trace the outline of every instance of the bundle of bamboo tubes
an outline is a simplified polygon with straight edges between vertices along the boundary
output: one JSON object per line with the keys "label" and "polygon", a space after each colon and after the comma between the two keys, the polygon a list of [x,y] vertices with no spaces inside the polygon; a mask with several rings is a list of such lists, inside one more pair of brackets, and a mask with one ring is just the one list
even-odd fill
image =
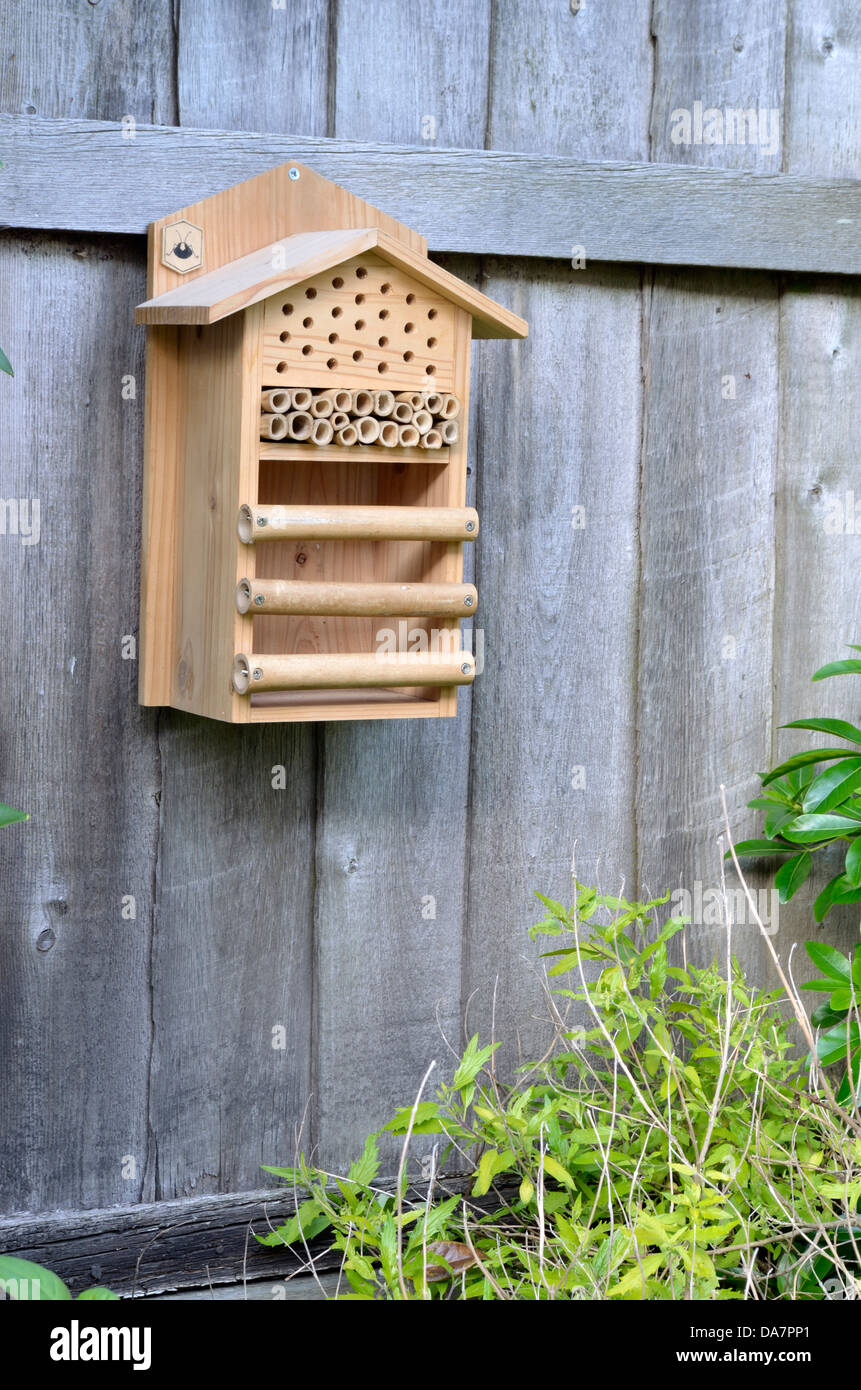
{"label": "bundle of bamboo tubes", "polygon": [[305,388],[266,388],[261,395],[260,437],[269,441],[307,442],[319,446],[334,444],[346,447],[362,444],[377,444],[387,447],[420,447],[431,450],[455,444],[459,434],[458,418],[462,403],[451,393],[420,391],[394,393],[389,390]]}

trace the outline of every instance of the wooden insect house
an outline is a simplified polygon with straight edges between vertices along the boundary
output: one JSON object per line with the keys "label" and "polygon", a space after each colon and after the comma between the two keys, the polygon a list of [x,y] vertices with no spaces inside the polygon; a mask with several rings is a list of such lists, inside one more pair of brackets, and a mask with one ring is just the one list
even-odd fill
{"label": "wooden insect house", "polygon": [[148,327],[140,700],[234,723],[455,715],[458,686],[472,682],[476,663],[461,639],[460,620],[476,613],[477,590],[463,581],[463,546],[478,536],[478,516],[466,502],[471,337],[525,337],[526,323],[428,259],[425,238],[302,165],[283,165],[150,225],[148,294],[135,319]]}

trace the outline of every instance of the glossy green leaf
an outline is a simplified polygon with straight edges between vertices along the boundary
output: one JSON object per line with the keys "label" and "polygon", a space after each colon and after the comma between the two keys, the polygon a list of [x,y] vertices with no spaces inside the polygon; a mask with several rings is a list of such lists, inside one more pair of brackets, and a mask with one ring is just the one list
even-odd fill
{"label": "glossy green leaf", "polygon": [[861,886],[861,835],[854,840],[846,854],[845,867],[845,877],[853,887]]}
{"label": "glossy green leaf", "polygon": [[29,819],[29,815],[3,803],[0,803],[0,827],[8,825],[13,823],[26,821]]}
{"label": "glossy green leaf", "polygon": [[782,832],[785,839],[797,844],[813,844],[846,837],[858,832],[858,822],[848,816],[831,813],[823,814],[816,813],[800,815],[789,825]]}
{"label": "glossy green leaf", "polygon": [[861,744],[861,729],[846,721],[837,719],[825,718],[793,721],[780,727],[787,728],[795,728],[828,733],[852,742]]}
{"label": "glossy green leaf", "polygon": [[119,1295],[104,1286],[95,1286],[84,1291],[78,1295],[77,1301],[119,1301]]}
{"label": "glossy green leaf", "polygon": [[11,1256],[0,1256],[0,1288],[17,1301],[71,1301],[71,1295],[67,1286],[56,1274],[40,1265],[30,1261]]}
{"label": "glossy green leaf", "polygon": [[827,943],[815,941],[807,941],[804,946],[809,957],[817,968],[827,977],[841,984],[850,982],[850,963],[847,957]]}
{"label": "glossy green leaf", "polygon": [[806,750],[789,758],[767,773],[760,773],[760,778],[764,786],[768,786],[781,777],[798,769],[818,763],[857,757],[857,753],[850,749],[827,749]]}
{"label": "glossy green leaf", "polygon": [[844,760],[826,769],[812,780],[805,793],[803,801],[803,811],[808,812],[816,811],[825,812],[833,810],[861,786],[861,756]]}
{"label": "glossy green leaf", "polygon": [[10,362],[4,351],[0,348],[0,370],[9,375],[14,377],[14,372]]}
{"label": "glossy green leaf", "polygon": [[826,664],[814,673],[811,679],[815,682],[837,675],[846,674],[861,674],[861,660],[855,659],[845,659]]}
{"label": "glossy green leaf", "polygon": [[[760,840],[754,839],[740,841],[734,846],[737,856],[754,857],[765,857],[783,854],[795,854],[796,850],[793,845],[785,845],[766,839]],[[726,851],[725,858],[731,857],[731,851]]]}
{"label": "glossy green leaf", "polygon": [[810,873],[813,860],[809,851],[804,851],[783,862],[775,877],[775,885],[778,890],[779,901],[784,904],[790,900],[806,880]]}

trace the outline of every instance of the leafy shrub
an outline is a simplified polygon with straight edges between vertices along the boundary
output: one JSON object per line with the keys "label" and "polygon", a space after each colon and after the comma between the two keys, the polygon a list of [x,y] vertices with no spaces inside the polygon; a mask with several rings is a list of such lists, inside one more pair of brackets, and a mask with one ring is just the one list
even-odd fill
{"label": "leafy shrub", "polygon": [[[573,908],[542,898],[548,912],[531,934],[562,940],[548,954],[555,1042],[545,1059],[520,1070],[515,1085],[501,1087],[492,1068],[493,1047],[472,1039],[451,1081],[397,1113],[384,1130],[403,1139],[402,1166],[395,1182],[379,1182],[378,1131],[346,1176],[329,1175],[300,1157],[294,1168],[268,1168],[294,1186],[299,1206],[289,1222],[259,1238],[264,1245],[299,1247],[324,1238],[340,1258],[345,1299],[721,1299],[855,1296],[861,1238],[855,1215],[861,1195],[861,1122],[842,1108],[819,1070],[796,1057],[778,994],[749,988],[735,959],[705,968],[670,965],[667,944],[685,923],[676,917],[653,929],[654,911],[668,900],[633,904],[578,884]],[[409,1146],[415,1135],[437,1136],[443,1169],[453,1157],[474,1178],[467,1198],[438,1176],[423,1197],[409,1187],[406,1170]],[[585,1009],[588,1027],[575,1028],[571,1015]]]}
{"label": "leafy shrub", "polygon": [[827,993],[830,997],[813,1012],[811,1021],[817,1029],[824,1029],[817,1035],[817,1057],[823,1066],[845,1061],[846,1071],[836,1096],[838,1104],[857,1106],[861,1101],[861,1050],[856,994],[861,994],[861,943],[856,944],[852,960],[828,944],[815,942],[806,942],[806,949],[812,961],[822,972],[822,976],[802,985],[802,989]]}
{"label": "leafy shrub", "polygon": [[[0,1256],[0,1296],[15,1301],[70,1301],[72,1296],[65,1282],[56,1274],[44,1267],[31,1261],[11,1256]],[[77,1301],[117,1301],[119,1296],[101,1285],[82,1291],[77,1297]]]}
{"label": "leafy shrub", "polygon": [[[821,922],[832,906],[861,901],[861,729],[846,721],[827,718],[795,720],[784,727],[826,732],[857,746],[850,749],[829,747],[807,750],[793,756],[760,777],[764,791],[748,805],[765,811],[764,838],[739,842],[735,852],[742,857],[785,856],[774,880],[781,902],[789,901],[810,875],[814,854],[841,840],[848,843],[843,871],[832,878],[816,899],[813,915]],[[853,658],[827,664],[813,675],[813,682],[844,674],[861,674],[861,660]]]}

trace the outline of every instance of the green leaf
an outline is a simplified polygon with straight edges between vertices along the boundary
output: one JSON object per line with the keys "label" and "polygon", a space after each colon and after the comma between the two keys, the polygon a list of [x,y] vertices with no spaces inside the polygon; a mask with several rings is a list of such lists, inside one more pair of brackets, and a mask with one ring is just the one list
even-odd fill
{"label": "green leaf", "polygon": [[3,803],[0,803],[0,827],[14,823],[29,820],[29,815]]}
{"label": "green leaf", "polygon": [[853,659],[846,659],[829,663],[819,669],[811,678],[814,683],[838,674],[861,674],[861,660]]}
{"label": "green leaf", "polygon": [[468,1045],[454,1076],[452,1083],[453,1089],[461,1089],[473,1081],[489,1059],[498,1044],[493,1044],[483,1048],[478,1047],[478,1034],[474,1034]]}
{"label": "green leaf", "polygon": [[477,1178],[471,1194],[476,1197],[485,1195],[489,1190],[494,1178],[501,1172],[505,1171],[514,1165],[515,1160],[513,1151],[509,1148],[501,1152],[494,1149],[489,1149],[482,1155],[478,1169]]}
{"label": "green leaf", "polygon": [[861,835],[854,840],[846,854],[845,865],[845,877],[853,887],[861,887]]}
{"label": "green leaf", "polygon": [[95,1286],[79,1293],[77,1301],[119,1301],[119,1295],[104,1286]]}
{"label": "green leaf", "polygon": [[815,811],[826,812],[834,809],[861,785],[861,758],[855,757],[842,761],[820,773],[810,784],[803,799],[803,808],[805,812]]}
{"label": "green leaf", "polygon": [[605,1298],[634,1296],[641,1298],[645,1298],[645,1281],[662,1266],[665,1258],[663,1253],[643,1257],[621,1280],[606,1292]]}
{"label": "green leaf", "polygon": [[778,890],[779,903],[785,903],[789,901],[803,884],[809,875],[812,865],[812,856],[809,851],[804,851],[784,862],[776,873],[774,883]]}
{"label": "green leaf", "polygon": [[[434,1101],[421,1101],[415,1109],[415,1121],[413,1125],[412,1133],[417,1135],[438,1133],[442,1132],[443,1127],[439,1115],[439,1105]],[[413,1112],[413,1106],[398,1108],[394,1117],[384,1126],[385,1130],[397,1135],[404,1135],[408,1132]]]}
{"label": "green leaf", "polygon": [[[782,845],[777,842],[766,839],[761,840],[755,839],[739,841],[735,846],[737,856],[765,857],[783,854],[796,854],[794,845]],[[731,852],[727,851],[724,857],[727,858],[731,857]]]}
{"label": "green leaf", "polygon": [[11,376],[15,376],[13,370],[8,358],[1,348],[0,351],[0,370]]}
{"label": "green leaf", "polygon": [[845,1018],[846,1011],[836,1012],[831,1008],[829,1001],[825,1001],[814,1010],[811,1016],[811,1022],[815,1028],[829,1028]]}
{"label": "green leaf", "polygon": [[369,1135],[362,1156],[351,1165],[348,1174],[348,1180],[352,1181],[365,1186],[372,1182],[379,1171],[380,1163],[376,1139],[375,1135]]}
{"label": "green leaf", "polygon": [[11,1295],[15,1301],[71,1301],[71,1295],[65,1283],[54,1273],[31,1261],[10,1256],[0,1256],[0,1289]]}
{"label": "green leaf", "polygon": [[806,750],[786,760],[767,773],[759,773],[763,786],[767,786],[778,778],[801,768],[819,763],[847,758],[853,758],[857,756],[854,750],[832,749]]}
{"label": "green leaf", "polygon": [[849,1023],[848,1030],[845,1022],[838,1023],[821,1034],[817,1040],[817,1055],[822,1065],[830,1065],[847,1057],[847,1049],[853,1049],[857,1047],[859,1042],[858,1024],[854,1020]]}
{"label": "green leaf", "polygon": [[770,808],[765,816],[764,827],[766,837],[772,841],[783,829],[787,825],[795,818],[798,813],[796,808],[780,804]]}
{"label": "green leaf", "polygon": [[784,838],[794,843],[811,844],[842,838],[858,833],[859,822],[849,817],[830,813],[823,814],[816,813],[799,815],[782,833]]}
{"label": "green leaf", "polygon": [[788,728],[795,728],[828,733],[852,742],[861,744],[861,730],[849,722],[837,719],[822,718],[818,719],[793,721],[779,727]]}
{"label": "green leaf", "polygon": [[841,984],[850,982],[850,963],[847,957],[833,947],[824,942],[812,941],[807,941],[804,946],[809,957],[817,968],[828,978]]}
{"label": "green leaf", "polygon": [[570,1188],[575,1187],[575,1182],[571,1175],[555,1158],[545,1153],[543,1157],[543,1167],[546,1174],[548,1174],[561,1184]]}

